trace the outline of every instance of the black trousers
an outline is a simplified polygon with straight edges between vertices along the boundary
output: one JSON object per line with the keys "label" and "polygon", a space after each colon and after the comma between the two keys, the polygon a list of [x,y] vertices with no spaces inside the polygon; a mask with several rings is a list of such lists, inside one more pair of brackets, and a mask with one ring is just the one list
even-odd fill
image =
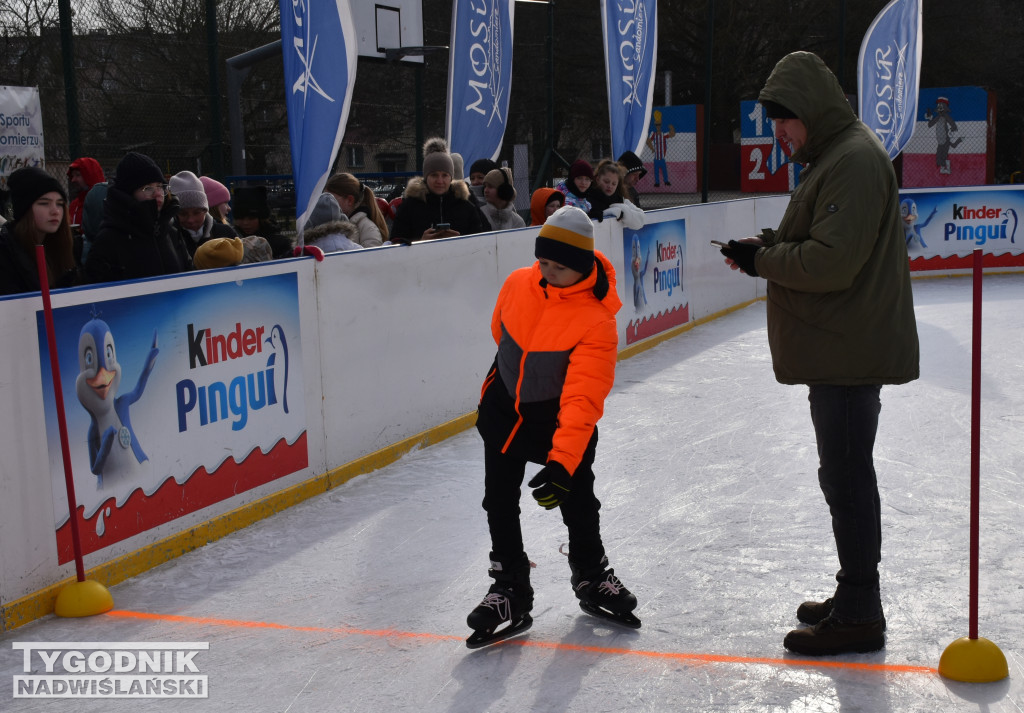
{"label": "black trousers", "polygon": [[[485,444],[485,495],[482,505],[487,514],[494,558],[504,563],[516,561],[525,554],[520,517],[521,487],[525,477],[526,460],[520,457],[501,453],[500,449]],[[586,451],[579,467],[573,475],[570,495],[559,507],[569,535],[569,558],[572,565],[585,571],[600,568],[605,553],[600,534],[599,515],[600,503],[594,493],[594,475],[592,467],[595,456],[596,444],[594,439]],[[538,507],[532,499],[528,497],[529,506]]]}
{"label": "black trousers", "polygon": [[881,557],[880,502],[872,456],[880,412],[880,385],[855,386],[811,385],[809,392],[810,410],[816,436],[820,467],[818,471],[819,483],[830,510],[840,569],[836,576],[838,584],[834,597],[833,614],[838,619],[851,622],[874,621],[882,616],[878,568]]}

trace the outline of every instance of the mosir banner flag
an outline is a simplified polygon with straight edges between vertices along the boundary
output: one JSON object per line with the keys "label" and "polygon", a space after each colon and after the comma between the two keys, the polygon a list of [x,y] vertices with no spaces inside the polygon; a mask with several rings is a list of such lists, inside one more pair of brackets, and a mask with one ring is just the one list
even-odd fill
{"label": "mosir banner flag", "polygon": [[455,0],[453,4],[449,72],[446,135],[451,151],[461,154],[467,167],[480,158],[496,159],[500,152],[507,119],[512,73],[514,0]]}
{"label": "mosir banner flag", "polygon": [[14,171],[25,166],[42,166],[44,162],[43,129],[39,92],[37,87],[0,86],[0,190],[7,190],[7,177]]}
{"label": "mosir banner flag", "polygon": [[879,14],[868,29],[860,48],[858,67],[858,93],[860,117],[879,137],[891,158],[896,158],[912,136],[915,123],[922,49],[921,38],[921,0],[892,0]]}
{"label": "mosir banner flag", "polygon": [[289,130],[296,199],[296,221],[300,231],[322,190],[338,150],[346,126],[356,74],[357,41],[348,0],[280,0],[281,28]]}
{"label": "mosir banner flag", "polygon": [[610,115],[612,156],[616,158],[627,150],[639,154],[647,138],[646,131],[651,111],[657,50],[657,0],[602,0],[602,18]]}

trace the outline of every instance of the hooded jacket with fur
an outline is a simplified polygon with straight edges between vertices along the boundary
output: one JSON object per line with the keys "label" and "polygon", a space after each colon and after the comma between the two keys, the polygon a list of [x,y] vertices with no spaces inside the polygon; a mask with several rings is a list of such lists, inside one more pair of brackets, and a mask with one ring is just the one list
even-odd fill
{"label": "hooded jacket with fur", "polygon": [[359,249],[364,247],[356,242],[359,232],[355,224],[347,220],[338,220],[324,223],[315,227],[306,229],[303,234],[304,245],[314,245],[326,253]]}
{"label": "hooded jacket with fur", "polygon": [[423,177],[415,177],[409,181],[398,209],[391,231],[391,242],[409,243],[421,240],[423,233],[437,224],[448,223],[451,229],[462,235],[476,234],[489,229],[483,223],[482,215],[469,196],[469,186],[463,181],[453,181],[445,193],[438,195],[429,190]]}

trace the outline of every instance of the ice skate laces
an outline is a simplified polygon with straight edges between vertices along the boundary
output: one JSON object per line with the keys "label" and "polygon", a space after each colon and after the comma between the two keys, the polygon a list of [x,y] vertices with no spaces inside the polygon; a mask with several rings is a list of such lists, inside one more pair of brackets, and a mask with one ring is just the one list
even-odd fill
{"label": "ice skate laces", "polygon": [[485,596],[480,605],[481,606],[494,609],[502,621],[510,620],[511,616],[511,609],[508,597],[500,593],[490,592]]}
{"label": "ice skate laces", "polygon": [[613,572],[609,571],[606,578],[598,584],[598,592],[608,596],[618,596],[624,588],[620,580],[615,576]]}

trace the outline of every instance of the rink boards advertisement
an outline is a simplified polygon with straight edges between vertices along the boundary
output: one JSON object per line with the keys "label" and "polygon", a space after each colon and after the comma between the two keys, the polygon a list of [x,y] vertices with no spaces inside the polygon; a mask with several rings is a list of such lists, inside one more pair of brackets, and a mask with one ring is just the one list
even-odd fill
{"label": "rink boards advertisement", "polygon": [[1024,210],[1024,187],[998,187],[932,189],[925,191],[901,191],[901,217],[912,271],[970,268],[973,250],[983,249],[985,267],[1024,266],[1024,230],[1018,225]]}
{"label": "rink boards advertisement", "polygon": [[[83,553],[93,552],[308,466],[297,274],[288,273],[57,308],[53,314]],[[68,504],[44,317],[41,309],[36,314],[43,374],[42,383],[59,563],[73,559]]]}
{"label": "rink boards advertisement", "polygon": [[626,343],[631,344],[686,323],[690,320],[689,302],[683,282],[686,245],[686,233],[685,218],[657,223],[649,223],[639,230],[624,229],[623,234],[624,257],[629,262],[624,266],[626,302],[623,309],[626,322]]}

